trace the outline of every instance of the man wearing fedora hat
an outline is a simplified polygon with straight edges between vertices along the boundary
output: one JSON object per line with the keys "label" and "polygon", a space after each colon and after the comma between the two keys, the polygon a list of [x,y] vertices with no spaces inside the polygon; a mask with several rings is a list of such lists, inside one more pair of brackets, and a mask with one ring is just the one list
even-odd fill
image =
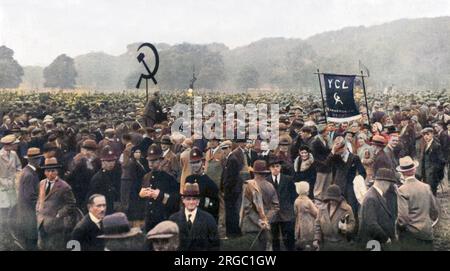
{"label": "man wearing fedora hat", "polygon": [[203,153],[197,147],[193,147],[190,153],[190,163],[192,175],[188,176],[186,179],[186,183],[196,183],[199,185],[200,193],[200,203],[199,208],[211,214],[215,218],[216,222],[218,221],[219,199],[219,188],[215,182],[206,174],[204,172],[204,160]]}
{"label": "man wearing fedora hat", "polygon": [[103,218],[103,234],[97,236],[97,238],[104,240],[105,244],[105,251],[141,251],[145,250],[144,236],[140,228],[136,227],[131,227],[127,217],[124,213],[120,212],[116,212]]}
{"label": "man wearing fedora hat", "polygon": [[192,183],[186,182],[182,195],[182,200],[184,207],[176,213],[170,216],[170,220],[174,222],[178,225],[180,233],[180,251],[200,251],[219,250],[220,246],[220,243],[218,235],[217,223],[213,216],[199,208],[200,200],[200,191],[198,183]]}
{"label": "man wearing fedora hat", "polygon": [[40,180],[37,170],[40,169],[40,164],[42,156],[41,152],[39,148],[29,148],[25,157],[28,161],[28,163],[23,170],[19,181],[17,207],[17,220],[20,234],[19,238],[23,243],[24,248],[28,251],[37,249],[37,245],[36,216],[36,204],[39,192],[39,184]]}
{"label": "man wearing fedora hat", "polygon": [[346,201],[342,195],[341,188],[337,185],[334,184],[329,186],[323,199],[325,204],[321,205],[315,222],[315,229],[313,247],[317,250],[344,250],[349,249],[348,237],[351,235],[355,227],[355,218],[351,206]]}
{"label": "man wearing fedora hat", "polygon": [[37,202],[36,209],[37,225],[39,233],[38,238],[38,246],[40,250],[64,250],[70,233],[75,225],[73,218],[76,201],[71,188],[67,183],[58,176],[58,170],[62,167],[58,162],[56,158],[52,157],[45,160],[45,164],[41,167],[45,172],[47,178],[41,181],[39,187],[39,196]]}
{"label": "man wearing fedora hat", "polygon": [[162,221],[168,219],[168,217],[179,209],[179,185],[173,176],[160,169],[162,159],[162,150],[155,143],[149,147],[147,157],[149,167],[151,171],[143,177],[142,187],[139,193],[139,197],[146,199],[145,218],[145,231],[147,232]]}
{"label": "man wearing fedora hat", "polygon": [[151,246],[151,250],[156,251],[178,251],[180,243],[179,234],[179,228],[177,224],[172,221],[167,220],[161,222],[148,232],[146,236],[148,242],[149,241]]}
{"label": "man wearing fedora hat", "polygon": [[19,143],[15,136],[12,134],[1,138],[0,142],[3,146],[0,150],[0,239],[0,248],[7,245],[6,239],[8,235],[7,232],[7,218],[9,210],[17,203],[15,184],[16,176],[22,169],[22,166],[19,158],[14,148],[14,144]]}
{"label": "man wearing fedora hat", "polygon": [[255,160],[253,171],[256,178],[246,181],[244,187],[240,215],[240,225],[242,232],[247,235],[248,240],[257,240],[257,246],[251,247],[254,244],[247,244],[250,250],[255,249],[260,251],[271,250],[271,229],[270,225],[274,220],[280,208],[277,192],[272,184],[266,180],[266,175],[271,172],[267,169],[267,163],[263,160]]}
{"label": "man wearing fedora hat", "polygon": [[399,228],[399,240],[401,244],[402,250],[432,250],[433,246],[433,222],[438,219],[439,214],[437,202],[428,184],[421,182],[415,178],[416,171],[419,163],[408,156],[399,159],[401,160],[397,169],[404,177],[404,184],[398,190],[398,219],[397,223]]}
{"label": "man wearing fedora hat", "polygon": [[385,245],[391,244],[392,242],[396,241],[395,225],[397,217],[397,210],[390,207],[398,204],[389,202],[389,201],[398,199],[386,196],[386,194],[391,187],[393,185],[397,182],[397,178],[391,169],[381,168],[377,172],[374,178],[374,184],[365,195],[361,208],[361,217],[359,229],[359,237],[361,242],[364,247],[369,240],[376,240]]}

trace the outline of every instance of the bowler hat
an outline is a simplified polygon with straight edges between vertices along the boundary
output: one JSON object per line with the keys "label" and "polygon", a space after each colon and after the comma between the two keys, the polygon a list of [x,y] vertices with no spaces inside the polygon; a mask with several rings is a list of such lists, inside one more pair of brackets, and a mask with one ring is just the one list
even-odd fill
{"label": "bowler hat", "polygon": [[138,227],[131,228],[127,217],[124,213],[118,212],[113,214],[105,216],[103,220],[103,235],[96,236],[97,238],[108,239],[120,239],[134,236],[142,232]]}
{"label": "bowler hat", "polygon": [[393,171],[393,170],[385,168],[381,168],[377,170],[375,176],[374,175],[374,180],[379,180],[391,182],[395,183],[397,180],[394,172]]}

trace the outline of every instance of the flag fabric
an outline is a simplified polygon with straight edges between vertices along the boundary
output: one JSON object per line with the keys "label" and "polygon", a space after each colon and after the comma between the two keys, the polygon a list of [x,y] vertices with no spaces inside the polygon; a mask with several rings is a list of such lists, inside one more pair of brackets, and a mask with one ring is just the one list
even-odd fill
{"label": "flag fabric", "polygon": [[355,75],[350,75],[323,74],[324,79],[326,102],[326,107],[327,121],[336,122],[346,122],[354,120],[361,118],[361,115],[356,104],[354,97],[354,87]]}

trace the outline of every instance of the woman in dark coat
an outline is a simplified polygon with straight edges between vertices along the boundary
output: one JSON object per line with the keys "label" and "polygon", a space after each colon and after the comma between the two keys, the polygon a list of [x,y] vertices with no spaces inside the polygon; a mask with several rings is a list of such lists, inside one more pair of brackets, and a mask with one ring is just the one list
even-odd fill
{"label": "woman in dark coat", "polygon": [[309,191],[308,196],[310,199],[314,199],[314,193],[313,193],[316,180],[316,164],[313,157],[311,151],[308,146],[304,145],[299,148],[299,153],[298,157],[294,160],[294,181],[297,182],[306,181],[309,185]]}

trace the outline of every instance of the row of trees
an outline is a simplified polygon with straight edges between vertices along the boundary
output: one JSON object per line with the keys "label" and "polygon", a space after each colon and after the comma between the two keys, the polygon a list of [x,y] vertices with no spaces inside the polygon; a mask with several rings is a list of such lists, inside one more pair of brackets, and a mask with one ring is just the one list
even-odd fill
{"label": "row of trees", "polygon": [[[44,87],[59,88],[74,88],[76,83],[75,79],[77,75],[74,64],[74,60],[63,53],[55,59],[52,63],[43,70],[44,84],[43,82]],[[15,51],[5,46],[0,46],[0,88],[17,88],[22,82],[22,76],[24,76],[24,70],[13,57]],[[30,80],[38,80],[39,76],[35,74],[30,75]],[[37,74],[40,69],[33,68],[29,70]],[[39,84],[39,82],[32,81],[33,84]]]}

